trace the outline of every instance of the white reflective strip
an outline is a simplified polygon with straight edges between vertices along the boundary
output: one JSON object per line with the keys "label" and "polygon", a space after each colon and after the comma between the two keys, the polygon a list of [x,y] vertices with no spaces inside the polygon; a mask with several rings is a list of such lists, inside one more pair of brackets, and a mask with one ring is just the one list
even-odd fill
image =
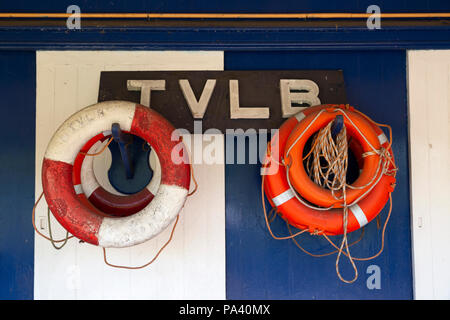
{"label": "white reflective strip", "polygon": [[110,130],[105,130],[107,131],[103,131],[102,133],[104,137],[106,137],[112,135],[112,131]]}
{"label": "white reflective strip", "polygon": [[74,185],[75,192],[78,196],[78,194],[82,194],[83,192],[82,185],[80,184],[76,184],[78,185]]}
{"label": "white reflective strip", "polygon": [[273,198],[272,199],[273,202],[275,206],[279,206],[293,198],[295,196],[291,189],[289,189],[284,192]]}
{"label": "white reflective strip", "polygon": [[358,204],[355,204],[349,207],[349,208],[358,222],[360,226],[361,227],[365,226],[368,222],[367,218],[365,214],[361,208]]}
{"label": "white reflective strip", "polygon": [[380,143],[380,145],[382,145],[388,141],[388,140],[385,134],[383,133],[379,135],[378,134],[378,139]]}
{"label": "white reflective strip", "polygon": [[106,247],[127,247],[141,243],[151,239],[165,229],[176,217],[184,205],[188,191],[184,188],[172,185],[168,185],[162,184],[154,198],[144,209],[130,216],[118,218],[104,218],[98,232],[98,238],[99,246]]}
{"label": "white reflective strip", "polygon": [[300,112],[296,114],[295,117],[297,120],[299,122],[305,118],[306,117],[304,113],[302,112]]}
{"label": "white reflective strip", "polygon": [[123,131],[130,131],[135,111],[136,104],[131,102],[119,101],[106,101],[85,108],[72,115],[57,129],[49,143],[44,157],[48,159],[72,164],[79,151],[87,141],[99,133],[110,129],[112,123],[118,123]]}
{"label": "white reflective strip", "polygon": [[155,195],[157,193],[161,180],[161,166],[157,155],[155,151],[152,149],[149,156],[149,160],[150,166],[153,171],[153,176],[150,182],[147,186],[147,188],[151,194]]}

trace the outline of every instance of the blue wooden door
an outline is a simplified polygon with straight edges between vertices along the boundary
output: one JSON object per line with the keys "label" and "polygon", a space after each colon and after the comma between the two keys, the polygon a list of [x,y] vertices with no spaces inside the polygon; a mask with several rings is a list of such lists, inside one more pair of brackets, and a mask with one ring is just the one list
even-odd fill
{"label": "blue wooden door", "polygon": [[[393,149],[399,171],[397,175],[397,186],[393,194],[393,210],[386,232],[384,252],[374,260],[357,263],[359,278],[354,284],[347,284],[340,281],[336,275],[335,266],[336,255],[323,258],[314,258],[300,251],[291,240],[280,241],[272,239],[266,228],[261,203],[261,178],[258,165],[226,164],[226,205],[227,299],[413,299],[412,284],[408,152],[406,81],[406,63],[404,51],[364,51],[310,52],[225,52],[225,70],[275,69],[333,69],[344,70],[348,102],[378,122],[392,125],[394,140]],[[359,243],[351,248],[352,256],[367,257],[377,252],[381,245],[381,230],[377,228],[377,222],[373,221],[366,226],[364,237]],[[325,239],[304,234],[298,237],[300,244],[314,253],[325,253],[333,250]],[[353,270],[345,256],[340,263],[342,276],[350,280],[353,276]],[[279,219],[272,225],[276,234],[287,234],[286,224]],[[374,270],[380,270],[380,288],[371,287]],[[382,223],[387,215],[387,205],[380,215]],[[360,234],[358,230],[350,235],[350,240],[358,238]]]}

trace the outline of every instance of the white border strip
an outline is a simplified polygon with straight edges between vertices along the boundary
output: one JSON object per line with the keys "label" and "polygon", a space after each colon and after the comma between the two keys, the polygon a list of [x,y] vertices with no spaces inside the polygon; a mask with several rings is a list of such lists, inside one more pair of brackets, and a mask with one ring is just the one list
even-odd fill
{"label": "white border strip", "polygon": [[388,141],[388,140],[385,134],[384,133],[380,133],[382,134],[378,135],[378,139],[380,143],[380,145],[382,145]]}
{"label": "white border strip", "polygon": [[302,112],[298,112],[300,113],[295,114],[295,117],[297,120],[299,122],[305,118],[306,117],[304,113]]}
{"label": "white border strip", "polygon": [[76,184],[78,185],[74,185],[75,192],[78,196],[78,194],[83,194],[83,192],[82,185],[80,184]]}
{"label": "white border strip", "polygon": [[349,207],[349,208],[358,222],[360,226],[361,227],[365,226],[368,222],[367,218],[364,212],[358,204],[354,204]]}
{"label": "white border strip", "polygon": [[273,202],[276,207],[280,206],[291,199],[295,196],[291,189],[289,189],[284,192],[273,198],[272,199]]}

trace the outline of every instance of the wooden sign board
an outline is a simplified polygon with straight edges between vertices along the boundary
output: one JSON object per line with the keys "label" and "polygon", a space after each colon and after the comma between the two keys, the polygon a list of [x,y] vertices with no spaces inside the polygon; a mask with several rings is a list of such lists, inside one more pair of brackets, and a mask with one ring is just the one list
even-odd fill
{"label": "wooden sign board", "polygon": [[276,129],[288,118],[308,106],[322,104],[347,103],[342,70],[257,70],[255,71],[124,71],[101,72],[98,102],[110,100],[126,100],[149,106],[163,115],[177,128],[182,128],[194,133],[194,120],[201,120],[202,131],[214,128],[224,133],[229,129]]}

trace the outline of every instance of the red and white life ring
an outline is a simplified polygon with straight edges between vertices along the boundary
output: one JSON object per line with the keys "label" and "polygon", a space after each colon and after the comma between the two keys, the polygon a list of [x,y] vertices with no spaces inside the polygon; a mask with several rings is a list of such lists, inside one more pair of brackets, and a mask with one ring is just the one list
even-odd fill
{"label": "red and white life ring", "polygon": [[151,182],[144,189],[137,193],[132,195],[114,194],[108,191],[100,185],[94,173],[94,157],[85,156],[86,153],[91,154],[95,153],[101,146],[103,141],[110,137],[111,131],[106,131],[97,135],[88,141],[82,148],[74,161],[73,174],[73,182],[76,194],[83,193],[92,204],[98,209],[107,214],[114,216],[126,216],[131,215],[141,210],[150,203],[157,191],[161,180],[161,167],[156,153],[152,150],[149,160],[154,172]]}
{"label": "red and white life ring", "polygon": [[[188,193],[190,182],[190,166],[187,160],[187,153],[180,137],[175,135],[173,126],[159,114],[147,107],[124,101],[109,101],[100,103],[84,108],[67,119],[58,129],[53,136],[47,148],[44,158],[42,169],[42,177],[43,191],[49,207],[58,222],[73,235],[86,242],[104,247],[127,247],[147,241],[161,232],[175,219],[185,202]],[[73,166],[75,158],[85,143],[98,134],[107,130],[111,127],[112,123],[118,123],[122,129],[140,137],[149,143],[157,154],[161,165],[161,183],[153,200],[142,210],[132,215],[125,217],[106,217],[99,214],[77,196],[73,184]],[[172,151],[175,147],[182,154],[186,161],[176,162],[172,161]]]}

